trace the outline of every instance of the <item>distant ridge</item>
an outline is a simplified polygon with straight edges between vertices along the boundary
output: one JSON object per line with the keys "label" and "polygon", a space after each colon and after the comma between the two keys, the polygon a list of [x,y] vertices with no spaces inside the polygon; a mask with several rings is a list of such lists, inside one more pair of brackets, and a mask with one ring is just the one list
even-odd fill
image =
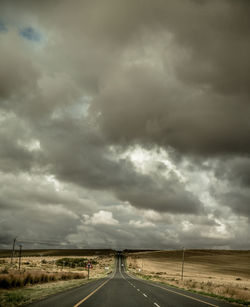
{"label": "distant ridge", "polygon": [[[114,250],[110,249],[28,249],[22,251],[22,255],[25,256],[38,256],[36,257],[43,256],[75,256],[106,255],[111,255],[116,253]],[[12,250],[0,250],[0,257],[10,257],[12,252]],[[18,253],[17,249],[15,253]]]}

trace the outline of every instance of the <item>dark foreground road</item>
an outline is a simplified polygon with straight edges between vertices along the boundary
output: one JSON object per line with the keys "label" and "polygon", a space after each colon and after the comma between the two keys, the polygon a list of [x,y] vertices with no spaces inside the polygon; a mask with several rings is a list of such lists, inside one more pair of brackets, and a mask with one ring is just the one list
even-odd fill
{"label": "dark foreground road", "polygon": [[76,307],[80,306],[91,307],[136,307],[140,306],[145,307],[203,307],[207,306],[222,307],[236,306],[223,302],[217,301],[217,300],[170,287],[145,281],[139,280],[133,276],[128,275],[124,270],[123,262],[123,258],[119,256],[116,263],[116,269],[113,275],[109,278],[91,282],[78,288],[55,295],[36,303],[30,304],[29,307]]}

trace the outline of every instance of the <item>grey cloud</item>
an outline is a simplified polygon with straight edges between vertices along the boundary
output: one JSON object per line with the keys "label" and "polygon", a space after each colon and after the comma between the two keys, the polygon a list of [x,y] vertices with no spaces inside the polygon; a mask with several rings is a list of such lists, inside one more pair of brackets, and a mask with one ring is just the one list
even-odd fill
{"label": "grey cloud", "polygon": [[[8,28],[8,32],[0,32],[1,55],[0,72],[0,107],[5,115],[0,120],[0,164],[2,183],[0,205],[8,224],[0,223],[1,229],[9,239],[16,232],[22,232],[27,236],[44,232],[44,238],[52,232],[62,238],[67,236],[78,245],[83,233],[89,231],[89,246],[118,245],[120,240],[124,240],[134,248],[142,243],[144,247],[175,247],[186,242],[192,246],[242,246],[249,239],[241,234],[249,228],[244,221],[240,226],[240,230],[234,238],[234,228],[227,227],[227,234],[213,232],[220,220],[225,226],[227,221],[223,220],[223,209],[227,211],[228,219],[247,218],[249,194],[249,117],[250,113],[249,98],[250,69],[248,58],[250,53],[249,34],[249,3],[245,1],[190,1],[124,1],[120,0],[92,1],[31,1],[3,0],[0,4],[0,18]],[[188,179],[182,183],[173,172],[167,179],[163,174],[167,167],[159,162],[158,168],[146,174],[140,171],[127,159],[119,155],[136,144],[150,151],[154,148],[161,148],[169,152],[171,160]],[[154,230],[141,232],[133,242],[129,239],[136,233],[127,228],[129,220],[139,220],[140,211],[151,209],[171,215],[165,224],[172,225],[166,230],[161,220],[153,222],[157,225]],[[122,224],[117,233],[111,228],[82,224],[81,214],[91,215],[110,206],[115,217]],[[36,43],[25,40],[19,34],[19,30],[29,26],[42,34],[42,40]],[[67,191],[55,192],[53,183],[39,184],[47,176],[54,176]],[[130,212],[121,216],[115,214],[115,207],[121,204],[127,206]],[[180,223],[186,220],[197,227],[177,229],[171,221]],[[201,199],[206,189],[210,197],[214,197],[214,203],[203,203]],[[42,147],[38,150],[31,150],[28,145],[36,139]],[[210,232],[210,237],[199,234],[203,228]],[[209,182],[198,190],[198,181],[202,184],[203,180]],[[24,231],[26,219],[30,226]],[[189,187],[197,185],[195,192]]]}
{"label": "grey cloud", "polygon": [[241,157],[235,157],[230,159],[226,159],[222,162],[217,164],[215,170],[215,174],[219,179],[228,180],[229,182],[233,182],[238,185],[241,186],[249,187],[250,185],[250,160],[249,156],[245,156]]}
{"label": "grey cloud", "polygon": [[[39,3],[21,7],[16,2],[8,3],[3,1],[3,6],[12,8],[11,12],[25,11],[37,17],[41,25],[46,29],[52,28],[59,37],[55,45],[46,47],[48,65],[57,70],[64,64],[64,68],[73,79],[68,91],[63,84],[58,93],[45,97],[39,88],[35,89],[36,105],[32,99],[25,110],[32,116],[44,113],[48,116],[56,106],[62,107],[68,100],[64,98],[69,96],[72,101],[81,95],[76,89],[80,87],[93,96],[94,113],[98,115],[98,125],[110,142],[132,142],[152,143],[167,147],[172,147],[183,153],[207,155],[230,154],[249,152],[249,124],[248,87],[250,79],[247,59],[250,47],[248,43],[248,17],[249,5],[245,2],[221,1],[219,4],[215,1],[194,2],[188,1],[147,2],[142,7],[141,2],[105,1],[101,3],[97,1],[76,1],[72,4],[65,1],[58,1],[50,12],[41,8]],[[146,51],[153,46],[161,66],[147,64],[148,57]],[[134,60],[136,64],[126,68],[126,55],[136,49],[141,51]],[[59,77],[49,71],[51,84]],[[36,78],[32,77],[28,80],[21,78],[26,86]],[[167,81],[170,74],[175,78],[172,85]],[[173,66],[170,72],[167,63],[169,56]],[[167,32],[172,37],[170,42],[167,38]],[[63,16],[67,11],[67,24]],[[136,62],[140,57],[145,59],[141,62]],[[53,55],[58,59],[52,63]],[[66,78],[66,83],[71,81]]]}
{"label": "grey cloud", "polygon": [[25,124],[12,114],[4,112],[0,114],[0,170],[7,172],[12,172],[27,171],[31,169],[34,162],[37,158],[36,153],[29,151],[27,147],[24,146],[25,143],[30,142],[30,136],[26,128]]}
{"label": "grey cloud", "polygon": [[236,157],[225,159],[222,161],[217,161],[213,167],[214,171],[215,177],[219,183],[221,183],[222,187],[213,186],[211,190],[211,194],[223,205],[229,207],[234,212],[239,215],[242,215],[248,217],[250,216],[250,205],[249,207],[250,193],[249,187],[250,181],[250,160],[247,154],[246,156]]}
{"label": "grey cloud", "polygon": [[129,71],[118,77],[103,90],[95,101],[96,109],[101,111],[99,118],[99,124],[109,138],[110,142],[125,143],[141,142],[147,144],[158,144],[167,148],[171,146],[182,153],[207,156],[249,153],[249,144],[248,140],[249,128],[249,108],[245,98],[237,97],[227,98],[208,91],[193,90],[182,88],[182,84],[173,88],[164,82],[165,74],[159,75],[150,69],[138,68]]}
{"label": "grey cloud", "polygon": [[[46,153],[45,163],[51,164],[50,171],[56,175],[58,179],[70,182],[93,189],[108,190],[114,193],[120,200],[130,202],[133,206],[141,208],[151,208],[161,211],[179,212],[194,213],[201,210],[202,205],[193,194],[185,190],[185,186],[179,182],[175,175],[168,179],[152,173],[151,178],[147,175],[141,174],[135,171],[132,163],[124,159],[117,159],[99,136],[91,132],[89,125],[87,130],[86,125],[79,122],[63,121],[59,120],[53,122],[47,128],[50,133],[44,133],[38,137]],[[63,140],[60,143],[55,141],[59,139]],[[85,130],[89,131],[86,134]]]}
{"label": "grey cloud", "polygon": [[247,217],[249,217],[250,215],[250,205],[249,207],[250,199],[250,194],[249,190],[247,191],[235,190],[224,194],[220,195],[220,198],[224,205],[229,206],[236,214],[243,215]]}
{"label": "grey cloud", "polygon": [[1,80],[0,91],[0,106],[3,105],[7,108],[11,110],[11,98],[18,96],[18,100],[22,99],[22,97],[34,87],[36,86],[36,81],[40,74],[35,64],[31,61],[32,57],[32,53],[30,53],[28,49],[17,36],[13,33],[6,33],[0,34],[0,38],[1,48],[0,55],[2,59],[0,66],[0,76]]}

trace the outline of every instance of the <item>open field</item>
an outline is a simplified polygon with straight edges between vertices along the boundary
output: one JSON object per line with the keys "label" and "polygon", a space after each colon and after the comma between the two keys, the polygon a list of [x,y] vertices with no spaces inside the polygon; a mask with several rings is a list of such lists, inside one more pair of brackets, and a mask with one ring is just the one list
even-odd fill
{"label": "open field", "polygon": [[[21,271],[18,270],[18,258],[14,258],[12,266],[10,263],[12,259],[8,258],[0,259],[0,278],[9,274],[16,274],[18,271],[18,274],[31,273],[31,274],[46,273],[50,274],[52,273],[56,274],[67,273],[82,273],[86,278],[87,274],[87,269],[83,266],[78,266],[77,264],[71,265],[71,263],[76,263],[72,260],[81,260],[83,259],[85,263],[89,261],[94,264],[92,269],[90,269],[90,273],[93,278],[99,278],[112,269],[113,257],[103,255],[105,256],[87,256],[83,257],[77,256],[64,257],[56,256],[48,256],[34,257],[30,256],[22,257],[21,266]],[[67,263],[67,259],[70,259],[70,264]]]}
{"label": "open field", "polygon": [[127,253],[127,266],[129,270],[145,278],[157,281],[163,282],[190,290],[204,292],[237,300],[250,301],[250,251],[236,251],[214,250],[187,250],[185,253],[184,276],[183,281],[181,279],[182,257],[182,251],[155,251],[133,252]]}
{"label": "open field", "polygon": [[[107,250],[79,250],[27,250],[22,252],[21,267],[19,271],[19,258],[15,257],[11,266],[10,251],[0,253],[4,256],[0,258],[0,306],[16,306],[32,299],[37,299],[58,291],[87,282],[87,274],[86,264],[91,261],[93,268],[90,269],[90,279],[95,279],[103,277],[108,274],[113,270],[114,260],[114,252]],[[29,298],[29,293],[33,293],[33,296]]]}

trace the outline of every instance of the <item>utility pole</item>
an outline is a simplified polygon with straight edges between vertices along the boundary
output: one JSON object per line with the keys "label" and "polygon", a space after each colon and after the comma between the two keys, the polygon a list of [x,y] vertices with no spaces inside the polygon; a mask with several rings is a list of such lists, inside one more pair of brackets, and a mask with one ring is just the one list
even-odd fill
{"label": "utility pole", "polygon": [[15,239],[14,237],[13,244],[12,252],[11,259],[11,266],[13,264],[13,260],[15,251],[15,245],[17,237]]}
{"label": "utility pole", "polygon": [[89,281],[89,276],[90,268],[88,264],[88,279]]}
{"label": "utility pole", "polygon": [[185,248],[183,247],[182,263],[182,269],[181,280],[183,280],[184,268],[185,253]]}
{"label": "utility pole", "polygon": [[22,254],[21,256],[22,250],[22,245],[19,245],[20,249],[19,250],[19,271],[21,267],[21,258]]}

